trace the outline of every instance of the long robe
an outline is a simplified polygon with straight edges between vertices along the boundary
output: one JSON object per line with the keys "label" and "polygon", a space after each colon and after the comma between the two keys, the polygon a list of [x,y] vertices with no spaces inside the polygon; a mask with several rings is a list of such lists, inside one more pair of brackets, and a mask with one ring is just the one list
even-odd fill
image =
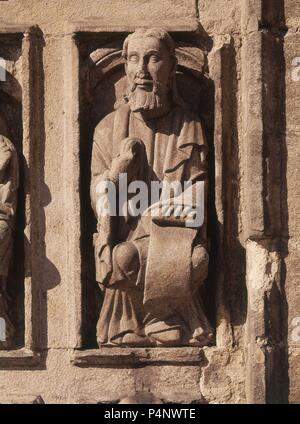
{"label": "long robe", "polygon": [[[200,303],[191,280],[191,260],[195,245],[206,246],[206,213],[203,225],[199,228],[176,227],[171,225],[161,226],[157,223],[139,217],[127,220],[123,217],[102,218],[98,220],[98,234],[95,238],[96,277],[98,282],[105,286],[105,296],[98,324],[97,335],[100,344],[112,343],[120,343],[124,334],[132,332],[142,336],[165,330],[180,328],[183,335],[182,343],[187,343],[191,339],[211,330]],[[132,113],[128,105],[124,105],[116,111],[106,116],[95,129],[92,157],[92,167],[91,193],[92,205],[97,217],[97,202],[99,198],[96,188],[99,182],[109,179],[109,172],[113,158],[120,152],[127,137],[141,139],[145,145],[146,160],[141,162],[142,178],[149,186],[151,181],[204,181],[207,195],[207,174],[206,163],[207,147],[201,122],[194,114],[178,106],[174,107],[167,115],[146,123],[139,113]],[[122,243],[132,241],[139,254],[139,271],[134,284],[128,284],[128,277],[119,269],[115,256],[116,250]],[[107,245],[112,247],[112,262],[107,257]]]}

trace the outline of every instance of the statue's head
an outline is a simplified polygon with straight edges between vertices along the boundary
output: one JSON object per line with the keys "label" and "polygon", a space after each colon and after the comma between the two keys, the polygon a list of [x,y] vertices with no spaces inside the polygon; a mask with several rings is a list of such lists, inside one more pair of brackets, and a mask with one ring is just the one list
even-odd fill
{"label": "statue's head", "polygon": [[150,29],[138,29],[127,37],[124,42],[123,49],[123,56],[125,59],[125,67],[128,83],[128,99],[130,107],[134,111],[143,111],[163,108],[172,91],[175,75],[177,63],[175,53],[175,46],[173,40],[165,30],[156,28]]}

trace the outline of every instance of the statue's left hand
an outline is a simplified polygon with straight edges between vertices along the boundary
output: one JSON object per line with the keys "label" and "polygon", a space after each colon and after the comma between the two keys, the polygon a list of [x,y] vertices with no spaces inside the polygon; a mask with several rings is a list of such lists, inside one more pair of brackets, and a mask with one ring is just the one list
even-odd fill
{"label": "statue's left hand", "polygon": [[168,199],[164,202],[159,202],[155,204],[150,206],[144,213],[144,215],[151,215],[153,220],[158,222],[162,222],[162,221],[184,226],[188,221],[192,221],[195,219],[196,209],[191,205],[183,205],[182,202],[173,203]]}
{"label": "statue's left hand", "polygon": [[181,203],[177,203],[179,204],[170,204],[162,205],[160,210],[162,216],[168,216],[178,218],[180,218],[184,220],[189,218],[193,218],[193,214],[195,213],[195,208],[191,205],[184,205]]}

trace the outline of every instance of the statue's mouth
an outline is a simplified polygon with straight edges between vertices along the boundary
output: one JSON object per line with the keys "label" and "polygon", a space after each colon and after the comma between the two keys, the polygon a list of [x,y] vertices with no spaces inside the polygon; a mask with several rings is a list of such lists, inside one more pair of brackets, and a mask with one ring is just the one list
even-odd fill
{"label": "statue's mouth", "polygon": [[136,78],[135,81],[136,86],[140,87],[141,88],[148,88],[153,86],[153,80],[149,80],[138,78]]}

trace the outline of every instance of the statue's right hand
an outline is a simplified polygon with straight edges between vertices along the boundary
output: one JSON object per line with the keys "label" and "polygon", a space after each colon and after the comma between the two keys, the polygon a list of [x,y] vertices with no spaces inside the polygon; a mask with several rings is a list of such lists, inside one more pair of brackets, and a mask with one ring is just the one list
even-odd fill
{"label": "statue's right hand", "polygon": [[137,176],[140,159],[144,146],[142,141],[138,139],[126,138],[128,139],[123,140],[121,147],[120,152],[112,161],[110,173],[110,179],[116,183],[119,179],[119,175],[126,173],[129,182]]}

